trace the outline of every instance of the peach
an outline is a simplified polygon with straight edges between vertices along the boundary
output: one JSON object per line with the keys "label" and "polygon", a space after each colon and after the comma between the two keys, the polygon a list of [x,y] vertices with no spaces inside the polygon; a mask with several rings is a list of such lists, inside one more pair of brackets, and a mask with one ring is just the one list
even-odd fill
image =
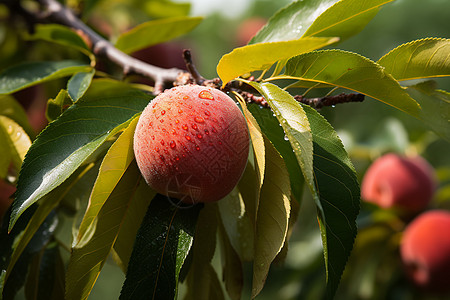
{"label": "peach", "polygon": [[433,196],[435,188],[434,176],[432,167],[421,157],[402,157],[398,155],[390,153],[378,158],[368,169],[363,179],[361,186],[361,196],[365,201],[374,203],[383,208],[396,208],[401,209],[406,212],[418,212],[426,208]]}
{"label": "peach", "polygon": [[134,136],[134,152],[138,166],[147,183],[156,191],[169,197],[179,199],[185,203],[208,202],[217,201],[226,196],[237,184],[246,166],[249,149],[249,135],[245,118],[235,102],[224,93],[216,89],[195,85],[186,85],[172,88],[157,96],[143,111],[136,128]]}
{"label": "peach", "polygon": [[450,227],[450,212],[442,210],[433,210],[423,213],[417,217],[408,225],[403,234],[400,250],[401,257],[406,269],[407,274],[414,283],[419,287],[426,290],[434,292],[445,292],[450,291],[450,278],[449,274],[450,266],[450,236],[447,231]]}
{"label": "peach", "polygon": [[260,29],[266,25],[267,21],[265,18],[259,17],[252,17],[243,21],[239,26],[237,34],[237,41],[240,46],[246,45],[258,32]]}

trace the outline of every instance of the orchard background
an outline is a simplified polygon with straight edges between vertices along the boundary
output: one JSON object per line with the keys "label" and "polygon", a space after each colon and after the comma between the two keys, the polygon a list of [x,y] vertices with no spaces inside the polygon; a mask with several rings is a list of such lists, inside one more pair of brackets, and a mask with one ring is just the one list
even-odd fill
{"label": "orchard background", "polygon": [[[370,0],[238,1],[174,2],[167,0],[60,1],[0,0],[0,215],[3,219],[0,237],[0,299],[117,299],[199,299],[445,299],[449,298],[450,239],[449,230],[450,190],[450,94],[450,46],[448,21],[450,4],[447,0]],[[247,120],[252,148],[245,173],[232,193],[220,201],[186,208],[151,190],[143,181],[134,161],[132,138],[139,114],[153,97],[174,84],[197,83],[223,89],[237,102]],[[411,223],[421,232],[415,238]]]}

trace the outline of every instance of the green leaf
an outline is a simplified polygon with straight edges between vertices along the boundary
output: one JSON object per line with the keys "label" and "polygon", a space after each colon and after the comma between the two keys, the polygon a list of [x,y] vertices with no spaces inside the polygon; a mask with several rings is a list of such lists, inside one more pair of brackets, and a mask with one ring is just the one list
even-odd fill
{"label": "green leaf", "polygon": [[135,128],[139,118],[135,117],[130,123],[128,127],[123,131],[119,137],[109,149],[103,160],[96,180],[89,199],[89,203],[82,221],[80,225],[77,239],[74,244],[77,244],[82,240],[89,228],[97,217],[101,209],[114,190],[134,158],[133,145],[133,137]]}
{"label": "green leaf", "polygon": [[92,169],[92,165],[88,165],[87,167],[74,173],[71,177],[58,187],[44,197],[34,213],[27,223],[27,225],[23,232],[15,243],[12,255],[5,273],[5,279],[8,278],[14,266],[33,237],[38,229],[52,211],[83,176]]}
{"label": "green leaf", "polygon": [[183,35],[191,31],[202,21],[203,17],[178,17],[174,18],[168,18],[150,21],[143,23],[124,33],[119,37],[115,45],[120,50],[126,53],[131,53],[153,45],[162,43]]}
{"label": "green leaf", "polygon": [[385,72],[383,67],[372,61],[364,57],[354,53],[338,50],[327,50],[308,53],[295,57],[289,60],[286,66],[285,77],[281,76],[279,78],[289,78],[314,82],[319,83],[324,83],[351,90],[364,94],[383,102],[416,117],[420,114],[420,107],[416,101],[410,97],[392,76]]}
{"label": "green leaf", "polygon": [[[255,214],[257,210],[257,204],[253,205],[254,211],[246,207],[241,190],[235,188],[231,193],[217,203],[220,215],[226,232],[231,244],[239,256],[242,261],[250,261],[253,259],[254,247],[254,240],[255,230],[254,226],[256,218],[253,214]],[[248,163],[245,171],[241,180],[241,181],[248,182],[248,177],[255,178],[256,174]],[[253,186],[245,185],[244,188],[249,189]],[[260,199],[252,198],[253,202]]]}
{"label": "green leaf", "polygon": [[211,266],[211,261],[214,255],[216,246],[217,222],[217,207],[214,203],[205,205],[205,206],[200,213],[197,222],[194,241],[191,249],[192,261],[186,278],[187,286],[187,292],[186,299],[223,299],[223,295],[222,288],[218,285],[214,284],[214,280],[218,282],[216,273]]}
{"label": "green leaf", "polygon": [[429,81],[412,86],[407,89],[408,94],[418,101],[422,108],[419,118],[436,133],[443,138],[450,141],[450,94],[447,92],[439,90],[435,90],[435,84]]}
{"label": "green leaf", "polygon": [[73,101],[73,102],[77,102],[84,94],[89,87],[95,73],[94,69],[89,72],[81,72],[74,74],[68,82],[67,90],[70,97]]}
{"label": "green leaf", "polygon": [[201,208],[201,204],[188,208],[181,208],[175,207],[169,199],[165,196],[158,194],[151,202],[137,235],[132,254],[129,263],[125,281],[121,292],[120,299],[174,299],[177,290],[178,276],[182,265],[192,244],[198,214]]}
{"label": "green leaf", "polygon": [[360,32],[377,13],[382,5],[394,1],[392,0],[368,0],[364,1],[358,0],[341,0],[330,7],[314,20],[314,21],[304,34],[305,37],[312,36],[320,36],[325,37],[334,36],[338,37],[342,40],[346,39]]}
{"label": "green leaf", "polygon": [[92,68],[81,61],[68,60],[63,61],[53,61],[27,62],[13,66],[0,73],[0,94],[9,94],[23,89],[36,84],[55,79],[68,76],[81,71],[88,71]]}
{"label": "green leaf", "polygon": [[29,37],[31,39],[39,39],[59,44],[65,46],[71,47],[89,56],[89,57],[93,57],[90,49],[82,37],[73,30],[66,26],[55,24],[37,24],[34,29],[35,30],[34,34]]}
{"label": "green leaf", "polygon": [[231,80],[232,80],[241,75],[257,70],[262,70],[270,68],[271,65],[278,61],[290,58],[297,55],[321,48],[337,41],[337,38],[323,38],[309,37],[297,40],[263,43],[253,45],[249,45],[235,49],[231,52],[222,56],[217,66],[217,73],[222,80],[224,85]]}
{"label": "green leaf", "polygon": [[145,1],[143,8],[151,17],[158,18],[180,17],[189,15],[191,7],[191,3],[187,2],[176,2],[168,0],[159,0],[155,1]]}
{"label": "green leaf", "polygon": [[253,269],[252,298],[256,297],[262,289],[265,283],[268,272],[272,262],[283,247],[287,234],[290,211],[290,191],[289,176],[282,157],[266,137],[265,141],[266,149],[266,174],[263,186],[261,192],[256,227]]}
{"label": "green leaf", "polygon": [[301,37],[318,16],[339,0],[304,0],[302,1],[295,1],[279,11],[269,19],[267,25],[260,30],[251,40],[249,44],[296,40]]}
{"label": "green leaf", "polygon": [[413,79],[446,76],[450,76],[450,62],[449,58],[450,48],[450,39],[430,38],[417,40],[402,45],[389,52],[378,61],[381,66],[385,67],[385,72],[391,74],[396,80],[408,80]]}
{"label": "green leaf", "polygon": [[142,178],[140,183],[136,190],[134,199],[131,202],[124,219],[118,236],[114,245],[114,249],[116,253],[116,260],[118,264],[122,269],[125,274],[126,272],[131,255],[136,236],[143,220],[150,202],[156,194],[147,184],[143,178]]}
{"label": "green leaf", "polygon": [[79,243],[72,249],[72,253],[70,258],[66,275],[66,299],[87,299],[112,248],[119,232],[122,223],[140,180],[140,173],[136,164],[132,164],[117,184],[105,203],[101,208],[96,218],[95,226],[93,234],[89,240]]}
{"label": "green leaf", "polygon": [[56,120],[65,110],[73,104],[73,102],[68,93],[66,89],[62,89],[54,99],[49,99],[47,103],[46,116],[46,118],[50,121]]}
{"label": "green leaf", "polygon": [[220,220],[219,225],[219,238],[221,249],[220,253],[222,254],[223,270],[223,280],[228,294],[232,300],[237,300],[241,299],[244,283],[242,262],[231,244],[224,227],[223,226],[222,220]]}
{"label": "green leaf", "polygon": [[302,171],[300,167],[295,154],[288,140],[286,140],[284,131],[277,119],[273,114],[271,110],[262,108],[261,106],[254,104],[247,106],[258,122],[263,132],[276,148],[283,158],[289,173],[291,189],[292,194],[297,201],[301,201],[303,193],[304,179],[302,175]]}
{"label": "green leaf", "polygon": [[335,293],[352,248],[357,231],[356,224],[356,219],[359,212],[359,206],[360,192],[355,170],[345,150],[343,145],[332,126],[314,109],[306,105],[302,105],[307,115],[311,125],[314,147],[314,174],[321,205],[324,214],[319,213],[318,217],[322,238],[327,275],[327,299],[332,299]]}
{"label": "green leaf", "polygon": [[67,178],[93,153],[110,137],[114,136],[118,131],[127,126],[129,121],[147,105],[151,96],[131,87],[127,84],[108,80],[94,81],[90,89],[83,98],[69,108],[55,121],[46,128],[33,143],[25,159],[18,181],[16,199],[13,206],[10,228],[14,225],[20,215],[32,204],[59,185]]}
{"label": "green leaf", "polygon": [[270,83],[261,83],[249,82],[249,84],[259,91],[264,97],[268,103],[276,117],[290,143],[301,169],[307,184],[312,194],[316,200],[319,198],[315,189],[313,171],[313,145],[310,125],[307,117],[302,107],[289,93]]}
{"label": "green leaf", "polygon": [[6,116],[14,121],[20,125],[33,140],[35,136],[34,131],[29,122],[28,117],[22,105],[14,98],[10,95],[0,95],[0,115]]}
{"label": "green leaf", "polygon": [[26,133],[23,128],[10,118],[0,115],[0,129],[4,134],[8,141],[10,150],[12,161],[16,169],[19,170],[21,166],[24,159],[26,153],[31,145],[31,141]]}

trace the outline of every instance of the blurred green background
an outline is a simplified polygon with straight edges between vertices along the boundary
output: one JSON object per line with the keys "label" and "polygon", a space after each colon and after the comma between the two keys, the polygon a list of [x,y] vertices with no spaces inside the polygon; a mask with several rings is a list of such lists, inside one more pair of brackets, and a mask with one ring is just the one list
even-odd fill
{"label": "blurred green background", "polygon": [[[386,152],[396,152],[402,154],[419,154],[428,160],[435,168],[440,184],[431,206],[450,209],[450,144],[438,137],[416,119],[372,99],[366,99],[363,103],[345,104],[322,109],[322,113],[338,131],[361,179],[366,169],[375,158]],[[392,212],[384,212],[363,203],[358,222],[360,234],[335,299],[439,299],[418,293],[404,278],[398,258],[398,242],[402,226]],[[190,48],[196,64],[201,74],[207,78],[217,77],[215,68],[221,56],[243,44],[237,38],[243,29],[241,25],[245,20],[256,17],[267,19],[290,1],[250,0],[197,0],[192,2],[190,15],[204,15],[204,20],[192,33],[168,43],[171,55],[166,63],[176,65],[181,61],[181,49]],[[382,7],[378,14],[360,34],[332,47],[359,53],[375,61],[388,52],[403,43],[427,37],[438,37],[449,38],[450,28],[450,0],[397,0]],[[272,267],[265,287],[258,299],[321,299],[325,289],[325,273],[320,235],[315,216],[313,201],[306,194],[297,224],[294,229],[285,263]],[[104,35],[114,40],[122,32],[152,17],[182,14],[190,7],[180,5],[173,11],[159,10],[148,3],[159,1],[114,0],[86,1],[84,7],[76,0],[67,0],[68,6],[89,12],[82,15],[87,23]],[[8,24],[0,22],[0,69],[24,57],[41,59],[74,56],[69,50],[57,46],[49,54],[47,42],[34,43],[30,52],[30,43],[22,40]],[[104,267],[89,299],[115,299],[120,292],[124,276],[118,267],[111,260]],[[450,79],[438,79],[438,89],[450,91]],[[44,88],[49,98],[56,96],[57,88],[49,84]],[[216,253],[215,262],[220,270],[220,253]],[[249,279],[243,299],[249,298]],[[0,18],[7,13],[0,6]],[[67,231],[71,230],[71,220],[67,220]],[[190,1],[174,1],[186,3]]]}

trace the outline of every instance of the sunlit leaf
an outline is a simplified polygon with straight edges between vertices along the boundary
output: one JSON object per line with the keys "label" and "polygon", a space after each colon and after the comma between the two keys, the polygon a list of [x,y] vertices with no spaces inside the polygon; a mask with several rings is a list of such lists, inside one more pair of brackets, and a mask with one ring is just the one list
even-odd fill
{"label": "sunlit leaf", "polygon": [[268,139],[265,139],[266,151],[266,174],[263,186],[261,191],[256,228],[255,241],[255,249],[253,267],[252,298],[256,297],[262,289],[265,283],[268,272],[272,262],[283,247],[287,233],[290,210],[290,204],[289,200],[290,192],[289,176],[282,158]]}
{"label": "sunlit leaf", "polygon": [[363,1],[359,0],[341,0],[330,7],[314,20],[314,21],[304,34],[305,37],[312,36],[334,36],[338,37],[342,40],[350,37],[360,32],[377,13],[382,5],[394,1],[392,0],[367,0]]}
{"label": "sunlit leaf", "polygon": [[402,45],[396,48],[381,58],[378,62],[381,66],[385,67],[385,72],[391,74],[396,80],[406,80],[422,78],[446,76],[450,76],[450,61],[449,57],[450,49],[450,39],[430,38],[417,40]]}
{"label": "sunlit leaf", "polygon": [[425,82],[407,88],[407,92],[421,105],[422,109],[419,118],[434,131],[440,136],[450,141],[450,95],[448,92],[440,90],[435,90],[434,82]]}
{"label": "sunlit leaf", "polygon": [[360,192],[355,170],[341,141],[332,127],[317,111],[306,105],[302,105],[306,113],[311,126],[314,146],[314,174],[323,214],[318,213],[319,222],[322,238],[327,275],[327,299],[332,299],[335,293],[352,248],[357,231],[356,224],[356,219],[359,212],[359,206]]}
{"label": "sunlit leaf", "polygon": [[217,66],[217,72],[224,84],[241,75],[257,70],[263,70],[268,68],[277,61],[287,59],[297,55],[321,48],[337,41],[339,39],[333,38],[323,38],[310,37],[297,40],[264,43],[249,45],[235,49],[231,52],[222,56]]}
{"label": "sunlit leaf", "polygon": [[177,289],[178,279],[178,275],[186,257],[188,252],[191,247],[198,215],[201,205],[197,205],[193,207],[183,208],[175,207],[171,201],[166,197],[158,194],[151,202],[137,235],[131,257],[129,263],[125,281],[119,299],[174,299]]}
{"label": "sunlit leaf", "polygon": [[187,2],[178,2],[167,0],[161,0],[157,1],[145,1],[143,7],[147,14],[148,14],[152,17],[157,18],[164,18],[177,17],[188,16],[190,12],[191,7],[191,3]]}
{"label": "sunlit leaf", "polygon": [[22,105],[15,99],[10,95],[0,95],[0,115],[6,116],[14,121],[20,125],[33,140],[35,136],[34,131],[32,127],[29,122],[28,117]]}
{"label": "sunlit leaf", "polygon": [[364,57],[354,53],[338,50],[326,50],[308,53],[295,57],[289,60],[286,66],[285,76],[290,78],[320,83],[325,83],[355,91],[369,96],[385,103],[416,117],[420,114],[420,106],[406,92],[391,75],[385,72],[383,67]]}
{"label": "sunlit leaf", "polygon": [[283,129],[286,137],[289,141],[308,185],[314,198],[318,198],[315,189],[313,171],[313,148],[310,124],[302,107],[289,93],[270,83],[262,83],[248,82],[261,93],[269,104],[279,123]]}
{"label": "sunlit leaf", "polygon": [[90,71],[91,67],[83,62],[71,60],[65,60],[61,61],[53,61],[27,62],[13,66],[0,73],[0,94],[9,94],[39,83],[63,77],[69,76],[75,73],[85,71]]}
{"label": "sunlit leaf", "polygon": [[110,147],[103,160],[89,200],[89,203],[82,221],[79,227],[78,237],[75,243],[79,243],[96,218],[101,209],[109,197],[111,193],[115,190],[117,185],[128,168],[134,158],[133,145],[133,136],[136,125],[139,118],[137,117],[131,121],[129,125],[121,134],[114,144]]}
{"label": "sunlit leaf", "polygon": [[91,70],[90,72],[81,72],[74,74],[68,82],[67,90],[70,97],[73,101],[74,102],[78,101],[84,94],[89,87],[95,73],[95,70]]}
{"label": "sunlit leaf", "polygon": [[266,26],[261,29],[253,38],[249,44],[262,43],[284,41],[295,40],[301,37],[318,16],[339,0],[304,0],[302,1],[295,1],[279,11],[270,18]]}
{"label": "sunlit leaf", "polygon": [[136,164],[131,164],[126,172],[117,184],[105,203],[101,208],[96,218],[94,233],[91,238],[83,243],[77,244],[72,250],[66,275],[66,299],[87,299],[112,248],[119,232],[122,223],[129,205],[133,198],[134,193],[140,180],[140,174]]}
{"label": "sunlit leaf", "polygon": [[119,232],[118,236],[114,245],[114,249],[119,260],[118,264],[122,269],[125,274],[126,272],[136,236],[150,202],[156,194],[147,184],[144,179],[142,179],[129,206]]}
{"label": "sunlit leaf", "polygon": [[6,137],[10,145],[10,149],[12,156],[12,160],[15,167],[19,170],[25,157],[25,155],[31,145],[31,141],[26,133],[23,128],[10,118],[0,115],[0,130],[2,130]]}
{"label": "sunlit leaf", "polygon": [[122,34],[118,39],[115,45],[118,49],[126,53],[130,53],[154,45],[165,42],[187,33],[193,29],[202,21],[203,17],[178,17],[174,18],[167,18],[149,21],[141,24]]}
{"label": "sunlit leaf", "polygon": [[10,225],[10,229],[22,213],[32,204],[59,185],[75,171],[93,153],[109,138],[128,125],[129,121],[144,108],[152,97],[123,83],[106,80],[93,81],[93,84],[84,97],[75,103],[45,129],[33,143],[24,161],[17,186],[16,200],[13,204],[13,210]]}
{"label": "sunlit leaf", "polygon": [[300,167],[295,154],[278,120],[271,110],[262,108],[261,106],[254,104],[247,106],[257,120],[264,133],[269,139],[283,158],[289,173],[291,187],[291,191],[297,201],[301,201],[303,192],[304,183],[304,179],[302,175],[302,171]]}

